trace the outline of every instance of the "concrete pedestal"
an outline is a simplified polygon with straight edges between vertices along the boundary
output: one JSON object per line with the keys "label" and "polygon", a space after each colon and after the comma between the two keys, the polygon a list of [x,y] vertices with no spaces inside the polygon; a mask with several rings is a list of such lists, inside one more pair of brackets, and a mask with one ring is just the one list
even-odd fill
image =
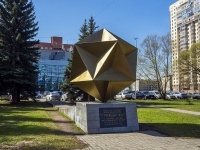
{"label": "concrete pedestal", "polygon": [[135,103],[117,102],[109,102],[105,103],[95,102],[79,102],[76,104],[75,121],[76,125],[82,129],[84,131],[89,134],[96,133],[104,133],[121,132],[125,132],[138,131],[139,129],[136,104]]}

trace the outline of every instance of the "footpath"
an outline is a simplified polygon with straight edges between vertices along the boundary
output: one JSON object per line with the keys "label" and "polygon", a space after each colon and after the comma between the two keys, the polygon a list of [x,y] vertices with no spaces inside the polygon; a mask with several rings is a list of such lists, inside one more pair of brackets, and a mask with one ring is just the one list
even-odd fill
{"label": "footpath", "polygon": [[[128,133],[120,133],[98,134],[84,134],[82,135],[76,134],[76,137],[88,145],[88,147],[83,149],[86,150],[200,150],[200,139],[179,138],[175,137],[169,137],[161,134],[155,131],[149,130],[145,131],[141,131]],[[66,102],[54,101],[48,101],[51,105],[58,108],[59,107],[64,107],[68,105]],[[60,124],[59,120],[57,123],[61,130],[66,130],[70,132],[69,126],[59,125]],[[58,119],[63,119],[65,118],[60,118],[59,114],[58,113],[56,117],[54,113],[54,117]],[[169,111],[176,111],[180,112],[180,110],[173,109],[173,110],[167,110]],[[191,111],[185,111],[181,113],[191,113]],[[67,120],[65,117],[66,121],[67,123]],[[197,115],[199,115],[198,112]]]}
{"label": "footpath", "polygon": [[200,116],[200,112],[192,111],[184,110],[173,108],[162,108],[154,106],[148,105],[136,105],[139,107],[153,108],[157,108],[163,110],[171,111],[176,112],[188,114],[196,115]]}

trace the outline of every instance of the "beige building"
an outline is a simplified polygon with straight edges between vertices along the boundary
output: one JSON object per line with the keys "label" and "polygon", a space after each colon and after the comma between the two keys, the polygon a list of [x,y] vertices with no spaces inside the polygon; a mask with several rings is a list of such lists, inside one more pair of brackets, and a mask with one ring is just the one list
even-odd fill
{"label": "beige building", "polygon": [[129,88],[130,91],[136,91],[134,90],[139,91],[151,91],[159,89],[157,87],[157,82],[155,81],[145,80],[141,79],[137,79],[136,82],[135,82],[132,84],[131,85]]}
{"label": "beige building", "polygon": [[165,84],[166,82],[166,91],[172,91],[172,79],[171,75],[167,77],[163,77],[162,79],[163,89],[164,91]]}
{"label": "beige building", "polygon": [[171,5],[170,8],[170,19],[171,29],[172,51],[172,71],[173,75],[172,80],[172,85],[173,91],[186,91],[191,92],[200,90],[200,76],[195,74],[193,74],[190,70],[190,73],[184,74],[179,71],[180,67],[178,63],[179,53],[182,51],[190,48],[192,44],[200,41],[200,0],[178,0],[178,1]]}

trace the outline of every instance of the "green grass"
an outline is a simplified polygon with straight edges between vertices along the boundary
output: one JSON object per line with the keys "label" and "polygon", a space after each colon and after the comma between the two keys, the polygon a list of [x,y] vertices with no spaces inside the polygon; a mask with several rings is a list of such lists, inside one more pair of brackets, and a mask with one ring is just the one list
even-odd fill
{"label": "green grass", "polygon": [[66,119],[70,121],[68,122],[71,122],[72,126],[73,129],[77,131],[81,134],[85,134],[85,133],[81,128],[77,127],[73,120],[67,116],[63,113],[58,110],[57,110],[59,114],[66,118]]}
{"label": "green grass", "polygon": [[129,102],[134,102],[140,105],[150,105],[158,107],[175,108],[180,109],[193,111],[197,111],[200,112],[200,100],[191,100],[191,104],[190,104],[185,100],[123,100]]}
{"label": "green grass", "polygon": [[46,149],[50,150],[53,149],[75,149],[80,148],[85,146],[85,144],[78,140],[74,135],[61,131],[49,115],[45,110],[52,111],[57,111],[52,108],[43,108],[39,103],[29,102],[22,102],[22,104],[14,105],[10,105],[5,101],[0,101],[0,149],[29,149],[35,149],[33,150]]}
{"label": "green grass", "polygon": [[155,130],[170,136],[177,137],[179,137],[200,138],[200,116],[194,115],[186,114],[175,112],[158,109],[159,108],[175,108],[180,109],[200,112],[200,101],[196,100],[192,100],[190,104],[185,100],[134,100],[124,100],[124,101],[137,103],[139,105],[149,105],[153,106],[158,107],[158,108],[146,108],[138,107],[138,117],[140,125],[140,129],[143,130]]}
{"label": "green grass", "polygon": [[200,116],[191,115],[166,111],[154,108],[138,108],[138,116],[139,122],[141,127],[144,127],[153,130],[163,133],[170,136],[177,137],[183,137],[200,138]]}

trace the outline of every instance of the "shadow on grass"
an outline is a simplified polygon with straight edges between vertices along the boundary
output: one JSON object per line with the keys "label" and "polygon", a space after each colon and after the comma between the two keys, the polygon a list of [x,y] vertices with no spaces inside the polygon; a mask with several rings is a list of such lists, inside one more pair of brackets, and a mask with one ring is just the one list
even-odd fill
{"label": "shadow on grass", "polygon": [[0,136],[7,136],[5,137],[12,136],[18,136],[35,135],[53,135],[51,136],[56,135],[83,135],[82,133],[63,131],[62,131],[58,129],[52,129],[44,126],[42,127],[43,126],[31,125],[24,125],[20,126],[16,125],[8,125],[10,126],[6,125],[8,126],[1,126]]}
{"label": "shadow on grass", "polygon": [[[44,110],[43,105],[44,105],[43,103],[45,102],[41,102],[27,101],[22,101],[18,103],[14,104],[10,103],[10,101],[4,101],[4,103],[0,103],[0,113],[5,112],[13,113],[17,113],[23,111],[31,111]],[[49,104],[49,106],[45,104],[47,107],[51,107]]]}
{"label": "shadow on grass", "polygon": [[[63,123],[67,125],[68,124],[72,124],[72,122],[67,120],[63,121],[55,121],[50,118],[45,118],[44,116],[38,117],[37,116],[31,117],[25,113],[31,112],[38,111],[37,113],[41,113],[39,111],[54,111],[56,112],[58,110],[53,109],[51,105],[50,105],[45,102],[36,102],[38,103],[32,102],[24,102],[16,105],[2,104],[0,106],[0,136],[10,136],[31,135],[41,135],[45,134],[54,135],[82,135],[82,133],[76,132],[66,131],[62,131],[58,129],[53,129],[47,125],[49,124],[47,123]],[[23,125],[23,122],[25,122],[25,125]],[[44,124],[44,126],[41,125]]]}
{"label": "shadow on grass", "polygon": [[139,125],[140,131],[144,131],[153,130],[159,132],[161,134],[172,137],[176,137],[189,138],[200,138],[200,125],[194,124],[178,124],[162,123],[140,123]]}

